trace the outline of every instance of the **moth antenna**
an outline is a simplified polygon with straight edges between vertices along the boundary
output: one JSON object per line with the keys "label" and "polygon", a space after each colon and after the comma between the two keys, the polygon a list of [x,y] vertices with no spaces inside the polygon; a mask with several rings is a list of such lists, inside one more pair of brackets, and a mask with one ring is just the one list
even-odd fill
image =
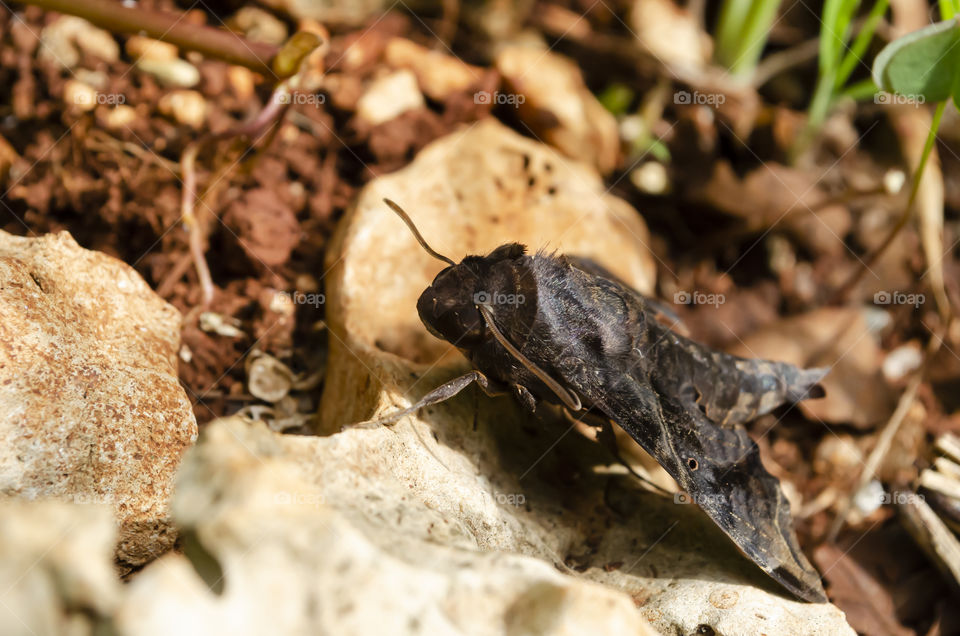
{"label": "moth antenna", "polygon": [[438,253],[429,246],[405,211],[397,204],[387,198],[382,199],[405,223],[414,235],[419,244],[432,256],[453,266],[457,264],[449,258]]}
{"label": "moth antenna", "polygon": [[485,305],[477,305],[487,325],[498,342],[525,367],[553,391],[566,407],[575,412],[581,409],[582,405],[578,396],[571,393],[526,357],[511,343],[506,338],[494,323],[493,316],[489,308]]}

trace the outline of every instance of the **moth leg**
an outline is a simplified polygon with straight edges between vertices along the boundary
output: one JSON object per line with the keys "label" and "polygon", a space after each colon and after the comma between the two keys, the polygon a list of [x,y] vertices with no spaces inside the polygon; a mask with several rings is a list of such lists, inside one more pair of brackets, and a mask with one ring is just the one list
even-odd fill
{"label": "moth leg", "polygon": [[564,408],[564,414],[571,423],[582,422],[600,429],[597,435],[597,441],[607,449],[618,463],[622,465],[636,478],[664,495],[669,496],[673,494],[662,487],[654,483],[648,478],[638,473],[621,455],[610,419],[602,415],[587,412],[576,418]]}
{"label": "moth leg", "polygon": [[402,418],[415,412],[424,407],[445,401],[455,396],[472,383],[476,382],[489,395],[499,395],[496,383],[492,382],[481,372],[474,370],[451,380],[424,395],[421,400],[407,408],[399,410],[376,419],[363,422],[350,426],[352,428],[358,428],[371,429],[386,425],[390,425]]}
{"label": "moth leg", "polygon": [[531,413],[535,413],[536,409],[536,397],[524,386],[519,384],[515,384],[514,387],[516,393],[515,394],[522,406]]}

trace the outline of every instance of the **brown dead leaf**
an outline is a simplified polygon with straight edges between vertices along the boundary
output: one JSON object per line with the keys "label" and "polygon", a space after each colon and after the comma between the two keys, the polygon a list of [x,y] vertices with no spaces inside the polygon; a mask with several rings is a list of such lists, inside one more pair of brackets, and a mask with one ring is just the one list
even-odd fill
{"label": "brown dead leaf", "polygon": [[[514,94],[503,98],[515,98],[519,116],[532,133],[570,157],[592,164],[603,174],[611,172],[617,165],[619,154],[619,134],[616,119],[600,103],[589,90],[577,65],[569,59],[546,50],[522,46],[507,46],[497,56],[495,65]],[[498,99],[496,94],[489,99]]]}
{"label": "brown dead leaf", "polygon": [[892,398],[880,370],[882,355],[876,336],[868,322],[863,310],[856,308],[825,308],[782,320],[746,337],[729,351],[737,355],[786,361],[802,367],[827,366],[832,368],[822,383],[826,391],[826,398],[801,402],[798,406],[808,418],[833,423],[848,423],[860,428],[867,428],[885,420],[893,409]]}
{"label": "brown dead leaf", "polygon": [[817,547],[813,555],[814,561],[826,579],[828,594],[832,601],[844,610],[847,620],[858,633],[897,636],[915,636],[915,631],[905,628],[896,618],[894,602],[889,591],[852,557],[833,544],[824,544]]}

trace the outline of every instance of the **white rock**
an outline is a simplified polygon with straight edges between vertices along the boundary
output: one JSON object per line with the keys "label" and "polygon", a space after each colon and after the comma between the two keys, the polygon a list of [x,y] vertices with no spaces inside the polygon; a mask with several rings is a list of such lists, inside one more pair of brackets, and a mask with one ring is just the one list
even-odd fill
{"label": "white rock", "polygon": [[195,128],[200,128],[206,122],[207,103],[203,95],[197,91],[189,90],[174,90],[162,96],[158,103],[158,109],[160,113],[173,119],[177,122]]}
{"label": "white rock", "polygon": [[187,88],[197,85],[200,80],[200,74],[198,69],[190,63],[180,58],[164,59],[141,58],[136,63],[137,68],[154,76],[162,83],[168,86]]}
{"label": "white rock", "polygon": [[[558,573],[553,567],[530,557],[445,546],[439,537],[414,536],[396,527],[393,518],[369,519],[339,512],[316,484],[315,461],[301,463],[312,451],[322,450],[326,462],[340,444],[330,438],[282,437],[235,417],[208,424],[198,446],[187,456],[178,483],[174,506],[176,519],[214,558],[195,568],[184,555],[170,554],[137,574],[116,618],[120,632],[128,635],[229,633],[234,634],[478,634],[654,634],[626,595]],[[208,572],[208,582],[220,580],[222,595],[214,595],[197,572]]]}
{"label": "white rock", "polygon": [[357,116],[364,121],[374,126],[390,120],[405,112],[425,107],[425,101],[423,95],[420,91],[415,74],[409,70],[403,69],[391,73],[375,80],[368,86],[357,102]]}
{"label": "white rock", "polygon": [[6,636],[36,636],[42,634],[91,634],[105,629],[120,600],[121,588],[112,564],[116,533],[111,508],[100,505],[77,505],[54,501],[32,502],[0,501],[0,632]]}
{"label": "white rock", "polygon": [[107,62],[113,62],[119,59],[119,48],[111,33],[95,26],[82,18],[66,15],[62,15],[42,29],[40,36],[41,44],[38,53],[38,58],[65,68],[73,68],[79,64],[81,54],[93,55]]}

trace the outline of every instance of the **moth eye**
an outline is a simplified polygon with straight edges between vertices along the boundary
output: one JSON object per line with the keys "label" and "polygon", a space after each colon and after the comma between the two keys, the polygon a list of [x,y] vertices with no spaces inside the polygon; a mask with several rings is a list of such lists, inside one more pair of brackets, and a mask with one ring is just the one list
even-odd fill
{"label": "moth eye", "polygon": [[699,466],[698,461],[694,458],[689,458],[687,461],[688,467],[692,470],[697,470]]}

